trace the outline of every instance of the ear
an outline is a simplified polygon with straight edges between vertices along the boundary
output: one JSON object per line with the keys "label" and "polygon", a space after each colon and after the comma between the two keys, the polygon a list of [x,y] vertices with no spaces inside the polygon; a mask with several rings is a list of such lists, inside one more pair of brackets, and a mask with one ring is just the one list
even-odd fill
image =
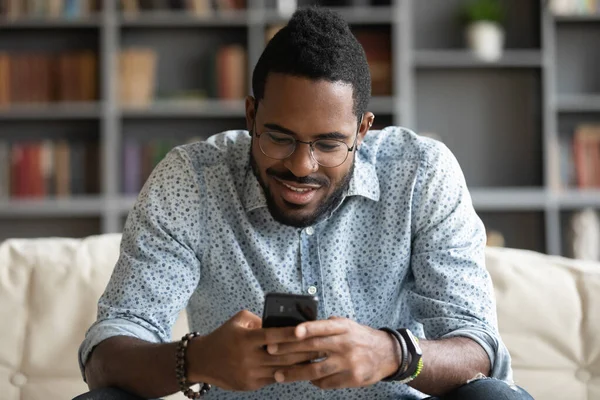
{"label": "ear", "polygon": [[371,127],[374,121],[375,115],[371,112],[365,112],[362,121],[359,131],[357,141],[357,147],[360,147],[361,143]]}
{"label": "ear", "polygon": [[251,96],[247,96],[245,100],[245,105],[246,127],[248,131],[251,131],[253,127],[254,122],[256,115],[256,102],[255,98]]}

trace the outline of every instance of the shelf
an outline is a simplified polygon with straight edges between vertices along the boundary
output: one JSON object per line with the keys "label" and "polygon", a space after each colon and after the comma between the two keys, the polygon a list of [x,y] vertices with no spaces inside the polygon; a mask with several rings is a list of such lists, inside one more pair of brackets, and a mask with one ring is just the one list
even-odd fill
{"label": "shelf", "polygon": [[559,95],[557,99],[557,110],[560,112],[600,112],[600,94],[595,95]]}
{"label": "shelf", "polygon": [[[332,10],[339,13],[350,25],[364,25],[393,24],[393,7],[385,6],[377,6],[375,7],[326,7]],[[285,23],[289,20],[289,16],[280,14],[277,10],[265,10],[265,23],[270,24],[278,24]]]}
{"label": "shelf", "polygon": [[213,100],[187,101],[158,101],[147,107],[138,107],[126,106],[121,109],[121,115],[125,118],[189,118],[232,117],[244,117],[245,113],[245,104],[244,100]]}
{"label": "shelf", "polygon": [[15,105],[5,108],[0,107],[0,120],[44,120],[93,119],[101,117],[101,107],[99,103],[92,102],[90,103],[62,103],[40,104]]}
{"label": "shelf", "polygon": [[589,15],[560,15],[554,16],[554,20],[558,23],[583,23],[596,22],[600,22],[600,14],[591,14]]}
{"label": "shelf", "polygon": [[203,27],[245,27],[250,23],[252,14],[244,10],[233,10],[225,12],[215,12],[212,14],[204,16],[198,16],[188,12],[162,11],[148,11],[133,15],[121,15],[119,18],[119,23],[121,27],[130,28],[176,28]]}
{"label": "shelf", "polygon": [[0,30],[11,29],[66,29],[89,28],[97,28],[101,26],[101,19],[96,15],[91,17],[81,18],[74,18],[70,19],[66,18],[20,18],[16,19],[0,18]]}
{"label": "shelf", "polygon": [[599,189],[575,190],[571,190],[557,194],[556,197],[559,207],[563,209],[575,209],[591,207],[600,209],[600,187]]}
{"label": "shelf", "polygon": [[60,199],[20,199],[0,200],[0,217],[38,217],[43,216],[52,217],[61,216],[65,217],[90,216],[99,216],[102,214],[103,202],[101,198],[97,196],[85,196]]}
{"label": "shelf", "polygon": [[124,216],[128,215],[129,212],[133,207],[138,197],[134,196],[123,196],[118,199],[118,200],[114,205],[114,210]]}
{"label": "shelf", "polygon": [[519,210],[543,210],[549,201],[549,197],[545,189],[541,188],[531,188],[525,187],[523,188],[478,188],[470,189],[473,205],[477,211],[496,211]]}
{"label": "shelf", "polygon": [[[167,101],[163,102],[159,101],[147,107],[143,106],[137,107],[126,106],[121,109],[121,114],[123,118],[204,118],[235,117],[244,117],[245,113],[245,100],[203,100],[201,101],[185,101],[177,102]],[[375,113],[386,114],[394,114],[394,97],[376,96],[371,98],[369,103],[368,110]]]}
{"label": "shelf", "polygon": [[418,68],[496,68],[500,67],[511,68],[538,68],[542,66],[542,56],[540,51],[534,50],[509,50],[505,51],[501,59],[494,62],[487,62],[477,59],[469,50],[415,50],[415,63]]}

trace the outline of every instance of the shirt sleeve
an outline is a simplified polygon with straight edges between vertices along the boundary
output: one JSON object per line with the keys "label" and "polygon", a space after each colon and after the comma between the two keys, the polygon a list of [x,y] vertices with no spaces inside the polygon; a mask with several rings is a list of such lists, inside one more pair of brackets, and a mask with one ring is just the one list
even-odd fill
{"label": "shirt sleeve", "polygon": [[130,336],[151,342],[170,342],[173,325],[178,315],[186,306],[200,279],[201,231],[203,216],[200,206],[203,186],[202,177],[194,173],[190,159],[184,149],[176,148],[170,152],[149,177],[127,219],[122,238],[119,258],[108,284],[98,303],[98,319],[89,329],[79,351],[79,362],[82,374],[85,380],[84,366],[90,353],[97,344],[110,337],[120,335]]}
{"label": "shirt sleeve", "polygon": [[491,279],[485,267],[485,228],[475,212],[462,172],[453,154],[442,143],[427,141],[426,150],[422,152],[413,196],[412,245],[411,264],[414,281],[408,295],[409,306],[415,319],[423,325],[426,338],[435,339],[459,336],[471,338],[485,350],[490,360],[492,377],[512,382],[512,371],[510,365],[510,356],[498,333],[495,298]]}

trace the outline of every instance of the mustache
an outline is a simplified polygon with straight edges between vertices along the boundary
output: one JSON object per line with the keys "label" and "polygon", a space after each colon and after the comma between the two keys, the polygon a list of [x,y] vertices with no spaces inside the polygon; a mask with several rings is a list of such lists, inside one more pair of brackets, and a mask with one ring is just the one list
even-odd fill
{"label": "mustache", "polygon": [[327,187],[331,184],[328,179],[324,177],[315,177],[311,176],[299,177],[296,176],[288,170],[286,171],[278,171],[272,168],[268,168],[266,171],[266,174],[279,179],[300,184],[317,185]]}

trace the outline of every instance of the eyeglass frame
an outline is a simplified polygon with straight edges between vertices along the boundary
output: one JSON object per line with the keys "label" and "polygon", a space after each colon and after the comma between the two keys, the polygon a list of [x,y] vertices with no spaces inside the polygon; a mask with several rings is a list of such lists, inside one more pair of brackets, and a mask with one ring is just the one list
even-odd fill
{"label": "eyeglass frame", "polygon": [[[355,149],[358,136],[360,132],[360,128],[363,122],[364,114],[362,114],[357,130],[354,141],[352,146],[348,146],[348,144],[342,140],[336,139],[319,139],[312,141],[303,141],[296,138],[291,135],[290,136],[294,141],[294,148],[290,154],[283,158],[275,158],[270,156],[266,154],[260,145],[260,136],[267,132],[258,133],[256,127],[256,107],[255,110],[255,116],[253,122],[253,128],[254,134],[259,141],[258,145],[262,153],[267,157],[276,160],[284,160],[292,156],[297,149],[297,144],[300,143],[309,145],[310,150],[309,153],[312,159],[319,165],[326,168],[336,168],[343,164],[348,158],[348,153],[353,152]],[[340,164],[333,166],[327,166],[323,165],[315,158],[313,144],[317,142],[323,140],[329,140],[338,142],[343,144],[347,147],[348,151],[345,158]]]}

